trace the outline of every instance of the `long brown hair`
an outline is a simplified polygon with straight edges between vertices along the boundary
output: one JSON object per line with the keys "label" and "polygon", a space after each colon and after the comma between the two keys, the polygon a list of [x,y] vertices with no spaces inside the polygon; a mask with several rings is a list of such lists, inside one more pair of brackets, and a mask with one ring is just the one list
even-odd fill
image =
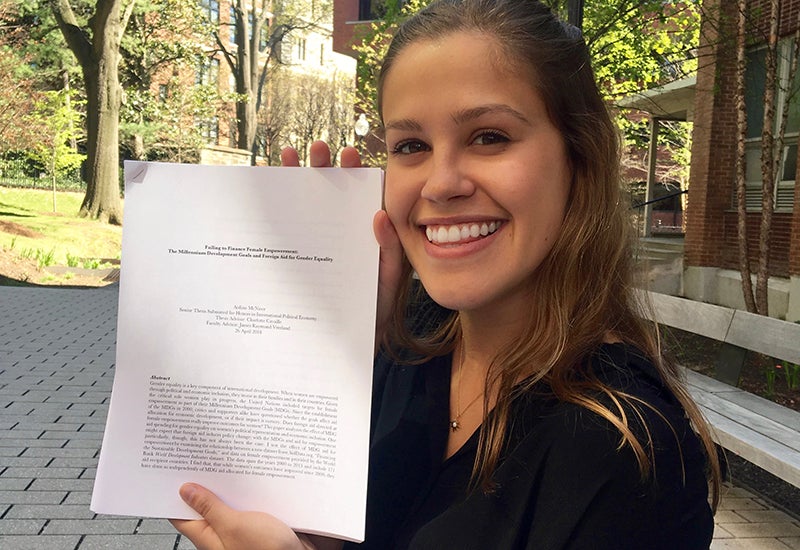
{"label": "long brown hair", "polygon": [[[533,275],[528,328],[513,343],[498,351],[489,370],[483,408],[487,423],[482,427],[472,481],[490,491],[492,475],[502,453],[509,423],[510,398],[542,381],[558,399],[580,405],[604,417],[620,431],[621,443],[632,447],[644,478],[653,467],[649,441],[640,441],[631,428],[630,412],[649,405],[604,384],[592,375],[588,359],[609,334],[640,349],[651,359],[665,383],[682,405],[705,448],[710,472],[714,508],[717,504],[721,474],[717,454],[705,420],[681,383],[678,367],[662,358],[656,325],[643,320],[643,304],[638,301],[632,280],[633,234],[627,205],[620,187],[618,133],[595,83],[588,51],[579,31],[557,19],[548,8],[534,0],[439,0],[402,23],[393,39],[378,78],[379,98],[387,74],[405,47],[418,41],[434,41],[455,32],[469,32],[493,42],[510,66],[521,71],[544,100],[550,118],[565,139],[573,174],[565,219],[552,250]],[[412,337],[404,319],[411,300],[411,267],[406,264],[407,282],[396,305],[391,341],[432,357],[453,351],[460,334],[458,312],[453,312],[431,332]],[[496,396],[493,415],[488,415],[490,394]],[[605,406],[596,396],[606,395],[614,406]],[[516,383],[523,378],[528,381],[522,389]]]}

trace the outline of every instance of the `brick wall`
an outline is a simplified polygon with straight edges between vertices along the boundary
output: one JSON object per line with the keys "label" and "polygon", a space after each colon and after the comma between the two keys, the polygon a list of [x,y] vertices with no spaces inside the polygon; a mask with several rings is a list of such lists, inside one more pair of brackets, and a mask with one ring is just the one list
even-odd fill
{"label": "brick wall", "polygon": [[[771,231],[771,241],[769,259],[769,268],[772,275],[786,278],[789,274],[790,240],[790,235],[792,228],[792,213],[774,213]],[[738,216],[735,210],[729,210],[723,214],[723,220],[722,233],[718,243],[720,248],[720,260],[719,267],[735,270],[739,270],[739,259],[737,229]],[[752,212],[747,215],[747,237],[749,254],[752,270],[757,269],[759,253],[760,212]]]}
{"label": "brick wall", "polygon": [[[686,219],[685,262],[688,266],[705,266],[738,269],[737,215],[731,206],[735,183],[736,111],[734,100],[735,80],[735,50],[731,39],[736,18],[735,3],[725,0],[706,0],[704,7],[707,13],[720,14],[713,20],[705,19],[702,26],[699,53],[700,66],[697,77],[691,170]],[[796,185],[794,213],[774,213],[771,239],[770,266],[773,275],[784,276],[800,273],[800,185]],[[800,0],[782,0],[781,35],[793,32],[800,6]],[[751,260],[756,262],[758,251],[759,212],[748,215],[748,244]],[[754,22],[759,32],[766,32],[766,15],[768,8],[766,0],[752,0],[748,13],[762,13],[761,20]]]}
{"label": "brick wall", "polygon": [[359,0],[334,0],[333,5],[333,50],[339,53],[354,56],[351,46],[354,40],[354,33],[357,26],[352,23],[358,20],[359,13]]}
{"label": "brick wall", "polygon": [[794,207],[792,215],[792,226],[790,232],[789,269],[790,275],[800,275],[800,184],[796,183],[794,197]]}
{"label": "brick wall", "polygon": [[[722,76],[734,69],[732,43],[721,40],[726,36],[726,28],[719,28],[716,23],[706,19],[702,24],[699,57],[702,61],[698,69],[694,112],[692,156],[686,218],[685,261],[688,266],[719,266],[721,259],[719,242],[723,235],[723,213],[729,206],[735,154],[735,110],[730,86],[723,86],[721,82]],[[719,19],[724,22],[730,21],[735,5],[724,0],[705,1],[706,10],[726,10]]]}

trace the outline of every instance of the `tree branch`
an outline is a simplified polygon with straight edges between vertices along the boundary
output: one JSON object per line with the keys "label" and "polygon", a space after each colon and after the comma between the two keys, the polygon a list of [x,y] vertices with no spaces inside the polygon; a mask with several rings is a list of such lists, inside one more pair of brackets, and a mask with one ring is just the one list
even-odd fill
{"label": "tree branch", "polygon": [[87,34],[79,25],[76,17],[68,0],[50,0],[50,5],[55,18],[68,46],[82,67],[89,65],[92,59],[92,44]]}
{"label": "tree branch", "polygon": [[118,38],[120,41],[124,33],[131,18],[137,0],[130,0],[130,3],[126,7],[122,15],[120,22],[120,26],[119,31]]}
{"label": "tree branch", "polygon": [[219,51],[223,56],[227,63],[232,74],[236,74],[237,66],[235,58],[225,46],[220,37],[219,32],[214,32],[213,34],[215,41],[219,47]]}

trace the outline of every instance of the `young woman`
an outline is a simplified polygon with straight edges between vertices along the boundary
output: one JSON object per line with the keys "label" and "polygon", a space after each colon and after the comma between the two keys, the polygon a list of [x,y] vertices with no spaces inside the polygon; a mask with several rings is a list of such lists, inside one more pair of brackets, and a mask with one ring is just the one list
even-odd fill
{"label": "young woman", "polygon": [[[382,249],[378,328],[385,344],[376,362],[366,540],[364,549],[414,549],[709,548],[713,527],[707,481],[712,482],[715,503],[720,469],[704,421],[680,383],[676,369],[661,357],[655,327],[642,320],[631,282],[631,252],[627,210],[619,191],[617,132],[596,89],[585,44],[577,30],[562,23],[535,0],[440,0],[405,22],[394,37],[379,78],[380,104],[387,144],[385,209],[375,216],[375,232]],[[232,511],[205,489],[189,483],[180,493],[205,519],[173,523],[200,548],[339,548],[339,542],[295,534],[269,515]],[[317,142],[312,164],[329,165],[327,147]],[[343,166],[359,165],[355,150],[345,150]],[[297,164],[295,151],[286,151],[284,164]]]}

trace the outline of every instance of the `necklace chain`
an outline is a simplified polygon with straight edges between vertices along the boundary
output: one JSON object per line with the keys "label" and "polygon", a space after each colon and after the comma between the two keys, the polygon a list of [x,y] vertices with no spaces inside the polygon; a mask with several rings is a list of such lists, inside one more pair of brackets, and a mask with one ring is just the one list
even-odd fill
{"label": "necklace chain", "polygon": [[460,352],[459,365],[457,375],[458,375],[456,395],[456,413],[454,418],[450,420],[450,429],[454,432],[461,428],[460,420],[461,416],[474,404],[483,395],[484,391],[482,391],[473,398],[462,411],[460,406],[461,384],[463,373],[465,354],[465,348],[463,339],[460,346]]}

